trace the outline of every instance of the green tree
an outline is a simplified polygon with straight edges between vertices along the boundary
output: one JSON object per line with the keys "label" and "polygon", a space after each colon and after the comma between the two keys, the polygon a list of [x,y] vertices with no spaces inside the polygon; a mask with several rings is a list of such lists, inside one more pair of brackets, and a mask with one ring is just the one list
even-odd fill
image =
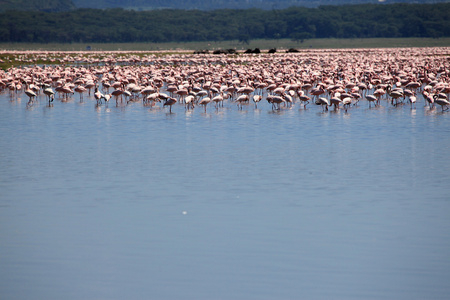
{"label": "green tree", "polygon": [[312,37],[312,35],[308,32],[302,31],[304,32],[296,32],[291,34],[291,40],[292,40],[298,43],[302,43],[305,42],[303,41]]}

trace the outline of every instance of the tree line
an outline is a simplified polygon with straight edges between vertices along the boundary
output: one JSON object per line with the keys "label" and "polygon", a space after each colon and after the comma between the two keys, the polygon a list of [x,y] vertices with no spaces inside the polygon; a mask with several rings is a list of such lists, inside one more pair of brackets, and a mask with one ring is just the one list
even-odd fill
{"label": "tree line", "polygon": [[448,15],[450,3],[438,3],[436,4],[400,4],[378,5],[372,4],[332,6],[321,6],[317,8],[295,7],[279,10],[247,9],[243,10],[225,9],[209,11],[191,10],[165,10],[143,11],[125,10],[120,8],[110,9],[79,9],[63,12],[47,12],[11,11],[0,13],[0,42],[37,42],[42,43],[57,42],[61,43],[126,42],[175,42],[239,40],[244,42],[254,39],[270,39],[289,38],[293,40],[301,40],[311,38],[365,38],[388,37],[430,37],[437,38],[450,36],[450,19]]}
{"label": "tree line", "polygon": [[[266,10],[279,9],[283,9],[295,6],[298,7],[317,7],[321,5],[365,4],[369,3],[376,4],[409,3],[407,2],[422,3],[430,3],[447,2],[447,0],[385,0],[381,1],[377,0],[119,0],[71,0],[77,8],[119,8],[139,10],[168,9],[172,8],[181,9],[215,10],[218,9],[241,9],[258,8]],[[68,0],[59,0],[63,2]]]}
{"label": "tree line", "polygon": [[291,7],[317,7],[321,5],[368,4],[368,3],[375,4],[410,3],[433,3],[448,2],[448,0],[0,0],[0,13],[8,10],[31,11],[60,12],[72,10],[80,8],[106,9],[115,8],[122,8],[128,10],[145,11],[159,9],[204,10],[208,11],[220,9],[244,9],[257,8],[265,10],[284,9]]}
{"label": "tree line", "polygon": [[0,3],[0,12],[12,10],[27,11],[36,11],[55,12],[66,11],[76,9],[76,7],[72,0],[38,0],[40,1],[32,0],[2,0]]}

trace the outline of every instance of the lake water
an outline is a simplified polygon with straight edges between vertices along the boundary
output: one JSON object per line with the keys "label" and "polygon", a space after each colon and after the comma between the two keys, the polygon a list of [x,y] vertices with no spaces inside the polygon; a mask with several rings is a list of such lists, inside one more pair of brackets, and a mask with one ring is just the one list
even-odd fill
{"label": "lake water", "polygon": [[251,104],[241,110],[229,103],[216,111],[213,106],[186,111],[182,105],[174,105],[173,110],[144,107],[141,103],[96,108],[92,97],[80,103],[76,94],[70,102],[56,101],[51,108],[43,100],[28,109],[26,95],[12,101],[2,92],[0,101],[0,299],[387,299],[450,299],[450,113],[425,107],[422,97],[413,110],[407,105],[392,108],[384,100],[381,107],[369,109],[366,101],[348,110],[322,112],[320,107],[311,105],[305,110],[297,104],[291,109],[273,111],[266,101],[255,109]]}

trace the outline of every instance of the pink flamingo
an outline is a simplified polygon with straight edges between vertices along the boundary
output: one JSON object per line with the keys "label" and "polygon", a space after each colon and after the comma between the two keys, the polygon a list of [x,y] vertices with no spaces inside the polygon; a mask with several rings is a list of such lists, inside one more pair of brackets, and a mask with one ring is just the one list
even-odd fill
{"label": "pink flamingo", "polygon": [[211,98],[209,97],[205,97],[203,98],[199,101],[199,105],[203,105],[205,110],[205,114],[206,113],[206,109],[207,103],[208,105],[211,101]]}
{"label": "pink flamingo", "polygon": [[79,93],[80,97],[80,102],[81,102],[83,98],[83,94],[86,90],[86,88],[80,85],[79,85],[75,87],[74,90],[75,92]]}
{"label": "pink flamingo", "polygon": [[369,108],[371,107],[371,103],[374,102],[376,103],[377,99],[374,95],[366,95],[365,97],[366,99],[369,103]]}

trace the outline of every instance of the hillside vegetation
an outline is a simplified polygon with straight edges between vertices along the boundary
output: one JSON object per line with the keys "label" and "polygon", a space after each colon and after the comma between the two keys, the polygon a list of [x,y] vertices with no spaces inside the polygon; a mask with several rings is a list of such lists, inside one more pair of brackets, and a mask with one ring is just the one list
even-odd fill
{"label": "hillside vegetation", "polygon": [[241,9],[258,8],[268,10],[279,9],[283,9],[291,7],[317,7],[321,5],[365,4],[380,4],[405,3],[409,2],[420,3],[431,3],[444,2],[447,0],[385,0],[381,1],[377,0],[72,0],[77,8],[119,8],[139,10],[168,9],[192,9],[205,10],[228,9]]}
{"label": "hillside vegetation", "polygon": [[257,8],[265,10],[272,10],[285,9],[291,7],[305,7],[314,8],[322,5],[375,4],[411,3],[426,4],[433,4],[443,2],[448,2],[448,0],[0,0],[0,12],[13,10],[24,11],[34,11],[57,12],[67,11],[82,8],[106,9],[117,8],[122,8],[128,10],[142,11],[168,9],[197,10],[204,10],[208,11],[220,9],[244,9]]}
{"label": "hillside vegetation", "polygon": [[450,2],[439,4],[411,4],[322,6],[318,8],[308,8],[294,7],[286,9],[269,11],[256,9],[240,10],[217,10],[211,11],[189,10],[160,10],[140,12],[121,9],[79,9],[66,12],[37,12],[19,11],[0,13],[0,42],[38,42],[42,43],[57,42],[62,43],[111,42],[151,42],[155,43],[168,42],[217,41],[238,40],[245,43],[253,39],[279,39],[286,38],[299,41],[311,38],[365,38],[388,37],[450,37],[450,20],[447,15],[450,10]]}
{"label": "hillside vegetation", "polygon": [[34,0],[0,0],[0,12],[8,11],[12,10],[29,11],[57,12],[66,11],[72,10],[76,8],[75,4],[70,0],[38,0],[40,1]]}

